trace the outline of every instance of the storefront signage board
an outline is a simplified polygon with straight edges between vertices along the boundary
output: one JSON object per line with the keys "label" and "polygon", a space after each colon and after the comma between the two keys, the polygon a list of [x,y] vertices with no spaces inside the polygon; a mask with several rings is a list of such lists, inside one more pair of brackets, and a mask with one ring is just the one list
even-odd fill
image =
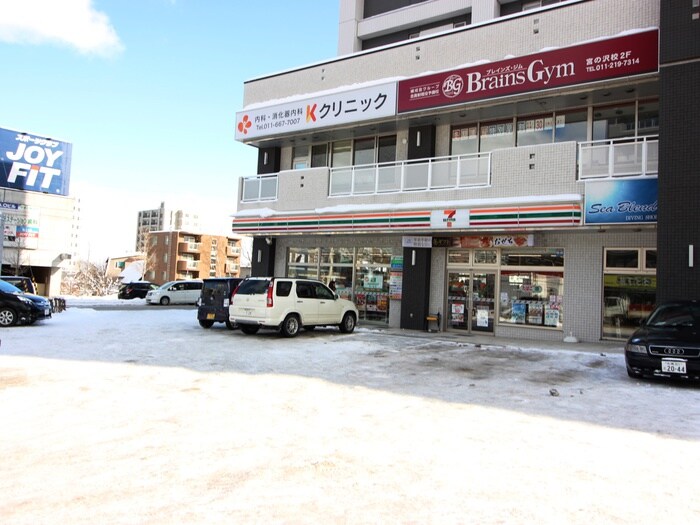
{"label": "storefront signage board", "polygon": [[590,182],[586,183],[585,198],[585,224],[623,224],[656,223],[657,219],[658,199],[658,180],[654,179],[620,180]]}
{"label": "storefront signage board", "polygon": [[12,247],[19,247],[25,249],[37,249],[40,230],[40,208],[28,206],[23,204],[0,202],[0,211],[3,217],[3,246]]}
{"label": "storefront signage board", "polygon": [[69,187],[72,147],[70,143],[12,130],[0,128],[0,187],[26,191],[32,191],[67,196],[69,192]]}
{"label": "storefront signage board", "polygon": [[530,234],[528,235],[502,235],[480,236],[468,236],[454,237],[452,243],[452,247],[469,248],[482,248],[505,247],[513,247],[534,246],[534,236]]}
{"label": "storefront signage board", "polygon": [[236,113],[235,140],[244,142],[254,139],[294,132],[313,131],[325,127],[349,124],[395,116],[396,112],[396,81],[362,88],[307,98],[259,108],[253,108]]}
{"label": "storefront signage board", "polygon": [[432,248],[433,244],[432,237],[428,236],[402,236],[402,247],[407,248]]}
{"label": "storefront signage board", "polygon": [[398,85],[398,113],[402,113],[433,108],[460,104],[512,95],[582,84],[622,77],[658,72],[658,30],[654,29],[608,39],[591,42],[544,52],[400,81]]}

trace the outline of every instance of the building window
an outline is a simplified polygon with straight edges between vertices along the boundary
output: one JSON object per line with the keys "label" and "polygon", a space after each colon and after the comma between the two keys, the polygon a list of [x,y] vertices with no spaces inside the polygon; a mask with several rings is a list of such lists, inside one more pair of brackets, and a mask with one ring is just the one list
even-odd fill
{"label": "building window", "polygon": [[328,146],[329,145],[325,144],[312,145],[311,156],[311,168],[320,167],[328,167]]}
{"label": "building window", "polygon": [[512,119],[505,121],[497,122],[481,125],[480,130],[480,152],[487,152],[503,148],[509,148],[515,146],[515,139]]}
{"label": "building window", "polygon": [[588,140],[588,110],[580,110],[555,115],[555,119],[554,142],[564,142],[571,141],[582,142]]}
{"label": "building window", "polygon": [[292,169],[307,169],[309,166],[309,145],[304,145],[302,146],[294,146],[293,150],[292,161]]}
{"label": "building window", "polygon": [[378,322],[384,324],[388,324],[390,303],[389,298],[389,288],[392,252],[392,248],[358,248],[356,259],[354,297],[360,316],[361,320]]}
{"label": "building window", "polygon": [[543,115],[518,119],[517,124],[517,146],[526,146],[553,143],[554,119],[552,114]]}

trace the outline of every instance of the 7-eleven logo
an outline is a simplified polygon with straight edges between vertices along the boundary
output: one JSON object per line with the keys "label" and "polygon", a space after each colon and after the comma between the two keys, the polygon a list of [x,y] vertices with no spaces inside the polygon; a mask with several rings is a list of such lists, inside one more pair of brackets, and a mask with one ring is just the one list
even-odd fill
{"label": "7-eleven logo", "polygon": [[451,228],[456,221],[456,214],[457,210],[455,209],[451,209],[453,210],[443,210],[444,215],[443,219],[443,223],[445,223],[448,228]]}

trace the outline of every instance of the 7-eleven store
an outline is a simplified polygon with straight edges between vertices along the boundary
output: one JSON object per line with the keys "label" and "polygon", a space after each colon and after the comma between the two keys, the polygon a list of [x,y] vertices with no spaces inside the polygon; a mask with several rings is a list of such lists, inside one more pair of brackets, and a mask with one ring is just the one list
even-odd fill
{"label": "7-eleven store", "polygon": [[[258,172],[240,180],[238,210],[233,221],[233,232],[253,235],[252,274],[305,277],[334,281],[340,294],[357,302],[361,324],[425,330],[427,317],[440,313],[440,330],[559,341],[570,334],[583,341],[624,338],[655,298],[658,131],[658,29],[621,32],[594,1],[580,5],[598,21],[580,43],[552,42],[553,51],[535,51],[547,46],[537,39],[530,52],[517,53],[504,38],[495,56],[480,33],[494,30],[492,25],[421,39],[421,69],[442,72],[423,75],[404,65],[415,60],[415,43],[400,44],[250,81],[245,86],[247,108],[237,114],[237,139],[258,148]],[[531,31],[532,17],[525,15],[498,22],[505,34]],[[539,22],[565,27],[570,10],[565,7],[538,12]],[[630,11],[627,23],[646,28],[655,25],[655,13]],[[445,67],[444,49],[455,50],[454,65],[490,57],[491,63],[454,69]],[[463,99],[466,84],[498,76],[485,92]],[[541,88],[545,70],[550,77],[559,74],[556,87]],[[371,79],[373,71],[403,81]],[[625,61],[607,63],[624,49]],[[314,91],[322,74],[326,91]],[[521,55],[501,61],[498,56]]]}

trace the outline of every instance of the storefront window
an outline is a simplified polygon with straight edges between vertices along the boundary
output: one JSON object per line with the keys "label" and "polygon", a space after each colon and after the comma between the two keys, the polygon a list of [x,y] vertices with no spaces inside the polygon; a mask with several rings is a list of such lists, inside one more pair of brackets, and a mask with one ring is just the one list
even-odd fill
{"label": "storefront window", "polygon": [[493,265],[497,263],[498,257],[497,250],[474,250],[474,265]]}
{"label": "storefront window", "polygon": [[564,254],[562,249],[521,249],[512,251],[504,250],[501,255],[501,264],[504,266],[544,266],[548,267],[552,266],[559,267],[564,267]]}
{"label": "storefront window", "polygon": [[358,248],[357,254],[354,298],[360,315],[361,320],[378,322],[384,324],[388,324],[389,318],[389,289],[392,248]]}
{"label": "storefront window", "polygon": [[452,250],[448,250],[448,264],[470,264],[470,251],[468,250],[450,249]]}
{"label": "storefront window", "polygon": [[451,154],[456,156],[461,155],[477,153],[479,151],[478,146],[478,128],[475,124],[470,126],[458,127],[452,128],[451,143]]}
{"label": "storefront window", "polygon": [[335,286],[336,291],[340,297],[351,300],[352,294],[354,251],[352,248],[337,248],[321,248],[320,280],[329,285],[333,282]]}
{"label": "storefront window", "polygon": [[554,120],[553,116],[550,114],[548,115],[518,119],[517,124],[517,146],[523,146],[552,143],[553,138]]}
{"label": "storefront window", "polygon": [[497,149],[513,147],[515,145],[513,123],[511,119],[507,121],[486,124],[480,126],[480,152],[489,152]]}
{"label": "storefront window", "polygon": [[289,248],[287,260],[287,276],[299,278],[309,278],[318,279],[318,249],[298,248]]}
{"label": "storefront window", "polygon": [[555,142],[565,142],[570,141],[583,142],[587,140],[587,130],[588,112],[585,110],[581,111],[555,115]]}
{"label": "storefront window", "polygon": [[635,275],[616,273],[604,274],[603,303],[603,337],[621,339],[625,339],[630,336],[635,329],[639,327],[640,322],[650,314],[656,302],[656,275]]}
{"label": "storefront window", "polygon": [[499,319],[500,323],[556,328],[561,329],[563,325],[563,310],[564,276],[563,272],[508,270],[502,270],[500,280],[500,314]]}
{"label": "storefront window", "polygon": [[614,268],[639,269],[639,251],[636,249],[605,249],[605,268]]}
{"label": "storefront window", "polygon": [[635,104],[603,107],[594,108],[593,119],[593,140],[599,140],[612,139],[635,136]]}

